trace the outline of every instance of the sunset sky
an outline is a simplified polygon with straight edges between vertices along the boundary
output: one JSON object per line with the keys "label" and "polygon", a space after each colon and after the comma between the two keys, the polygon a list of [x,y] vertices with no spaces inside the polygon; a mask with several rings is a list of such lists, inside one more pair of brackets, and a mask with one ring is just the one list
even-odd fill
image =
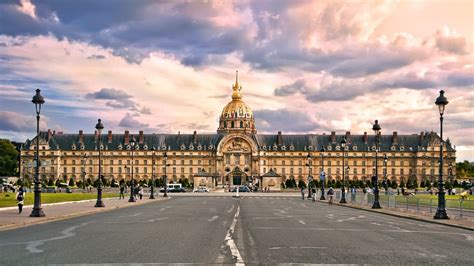
{"label": "sunset sky", "polygon": [[102,118],[106,130],[122,133],[126,130],[149,133],[169,133],[216,132],[219,115],[230,98],[237,69],[244,100],[254,111],[258,133],[336,133],[370,134],[373,121],[378,118],[384,134],[418,134],[422,131],[439,131],[439,114],[434,102],[443,88],[449,101],[445,114],[445,134],[456,147],[458,160],[474,160],[474,1],[447,0],[413,1],[184,1],[57,0],[53,1],[0,0],[0,137],[20,141],[33,138],[35,133],[34,105],[30,102],[35,89],[40,88],[46,101],[42,111],[41,130],[50,129],[66,133],[93,132],[97,119]]}

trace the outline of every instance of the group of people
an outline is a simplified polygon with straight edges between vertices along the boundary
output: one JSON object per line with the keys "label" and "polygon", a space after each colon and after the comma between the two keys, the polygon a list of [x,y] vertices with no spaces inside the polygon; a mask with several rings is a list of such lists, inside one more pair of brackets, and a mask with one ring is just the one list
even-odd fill
{"label": "group of people", "polygon": [[[331,204],[333,203],[334,191],[335,190],[331,187],[330,186],[327,192],[328,200],[329,200],[328,203]],[[315,201],[316,193],[316,191],[313,187],[311,197],[313,202]],[[301,187],[301,192],[302,200],[304,200],[305,196],[305,188],[303,187]]]}
{"label": "group of people", "polygon": [[[138,196],[141,201],[143,199],[144,191],[144,189],[142,185],[135,187],[133,193],[135,199],[137,199]],[[125,194],[125,186],[124,184],[120,184],[119,189],[120,193],[119,195],[119,199],[124,199],[125,197],[124,192]]]}

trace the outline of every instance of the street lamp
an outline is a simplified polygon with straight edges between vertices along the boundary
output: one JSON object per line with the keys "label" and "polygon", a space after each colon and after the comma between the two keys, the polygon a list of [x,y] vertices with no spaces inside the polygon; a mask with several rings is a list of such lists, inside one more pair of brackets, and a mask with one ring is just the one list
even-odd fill
{"label": "street lamp", "polygon": [[165,151],[163,156],[164,162],[164,167],[165,165],[164,172],[164,193],[163,197],[168,197],[167,194],[167,174],[166,174],[168,163],[167,165],[167,161],[168,157],[166,152]]}
{"label": "street lamp", "polygon": [[41,108],[45,101],[43,97],[40,93],[40,89],[36,89],[36,94],[31,101],[35,104],[37,125],[36,146],[36,152],[35,156],[36,164],[34,184],[34,205],[30,217],[41,217],[46,216],[42,209],[41,204],[41,193],[39,177],[39,125]]}
{"label": "street lamp", "polygon": [[384,156],[383,163],[384,161],[384,183],[385,195],[389,194],[388,193],[388,189],[387,176],[387,164],[388,160],[387,155],[386,153]]}
{"label": "street lamp", "polygon": [[450,191],[452,191],[453,182],[452,179],[453,179],[452,172],[452,162],[450,162],[449,165],[448,172],[448,176],[450,184],[449,189],[450,187]]}
{"label": "street lamp", "polygon": [[344,187],[345,179],[345,152],[344,154],[345,147],[347,142],[345,137],[342,137],[344,138],[340,141],[340,145],[342,149],[342,176],[343,174],[342,181],[342,194],[341,198],[340,203],[348,203],[346,202],[345,193],[345,185]]}
{"label": "street lamp", "polygon": [[325,180],[324,163],[324,154],[325,150],[324,146],[322,146],[320,151],[322,163],[321,161],[321,168],[320,179],[322,183],[321,184],[321,195],[320,200],[325,200],[324,192]]}
{"label": "street lamp", "polygon": [[376,119],[372,129],[374,131],[375,135],[375,169],[374,188],[374,202],[372,206],[373,209],[380,209],[381,207],[379,201],[378,177],[378,156],[380,136],[381,127],[378,123],[378,119],[377,121]]}
{"label": "street lamp", "polygon": [[149,198],[150,199],[155,199],[154,194],[154,165],[155,161],[154,160],[155,152],[155,148],[154,145],[151,149],[152,153],[152,181],[151,190],[151,194]]}
{"label": "street lamp", "polygon": [[306,165],[308,166],[308,180],[307,178],[308,182],[308,198],[311,198],[311,192],[312,194],[311,187],[312,182],[311,169],[311,154],[309,153],[308,152],[307,159],[308,160]]}
{"label": "street lamp", "polygon": [[443,117],[445,106],[449,103],[447,99],[444,95],[444,90],[441,90],[439,96],[434,103],[439,107],[440,121],[440,149],[439,168],[438,191],[438,206],[437,211],[433,219],[449,219],[446,212],[445,203],[445,195],[443,179],[443,170],[442,172],[443,166]]}
{"label": "street lamp", "polygon": [[88,157],[88,156],[85,152],[83,155],[83,166],[82,181],[83,193],[85,193],[85,184],[86,168],[86,161]]}
{"label": "street lamp", "polygon": [[134,178],[133,174],[134,170],[134,152],[136,141],[136,140],[133,135],[130,141],[131,149],[132,160],[131,173],[131,178],[130,189],[131,187],[130,197],[128,202],[136,202],[134,194]]}
{"label": "street lamp", "polygon": [[105,206],[102,200],[102,179],[101,152],[102,148],[101,133],[104,127],[102,123],[101,124],[101,119],[98,119],[98,122],[95,127],[97,131],[98,135],[99,152],[98,161],[99,159],[98,179],[97,198],[96,202],[95,207],[105,207]]}

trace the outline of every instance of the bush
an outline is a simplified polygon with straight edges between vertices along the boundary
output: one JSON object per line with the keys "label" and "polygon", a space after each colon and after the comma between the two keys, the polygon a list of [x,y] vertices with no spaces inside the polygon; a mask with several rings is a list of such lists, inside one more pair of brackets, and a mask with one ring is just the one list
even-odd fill
{"label": "bush", "polygon": [[53,178],[50,178],[48,182],[47,181],[47,186],[51,186],[50,187],[55,185]]}
{"label": "bush", "polygon": [[340,180],[337,180],[335,184],[335,188],[341,188],[341,187],[342,184]]}
{"label": "bush", "polygon": [[299,180],[298,184],[298,188],[302,189],[300,188],[306,188],[306,184],[303,180]]}
{"label": "bush", "polygon": [[399,187],[402,188],[406,187],[405,186],[405,184],[403,180],[401,180]]}
{"label": "bush", "polygon": [[420,187],[424,188],[425,187],[425,183],[423,179],[420,184]]}
{"label": "bush", "polygon": [[71,188],[72,187],[74,186],[74,179],[71,177],[68,184]]}
{"label": "bush", "polygon": [[295,181],[294,178],[289,178],[291,179],[287,179],[285,182],[285,186],[288,188],[293,188],[295,187],[294,184]]}
{"label": "bush", "polygon": [[392,181],[391,184],[391,186],[389,186],[393,189],[396,189],[398,186],[397,181]]}

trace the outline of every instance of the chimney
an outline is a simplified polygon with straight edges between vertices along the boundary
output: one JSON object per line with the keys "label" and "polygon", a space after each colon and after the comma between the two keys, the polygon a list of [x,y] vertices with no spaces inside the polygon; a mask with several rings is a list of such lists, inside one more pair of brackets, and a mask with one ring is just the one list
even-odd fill
{"label": "chimney", "polygon": [[345,136],[347,143],[350,143],[351,141],[350,136],[351,138],[351,134],[350,131],[346,131],[346,135]]}
{"label": "chimney", "polygon": [[424,133],[423,130],[420,134],[419,138],[420,144],[423,144],[424,140]]}
{"label": "chimney", "polygon": [[108,141],[107,139],[108,143],[110,143],[112,142],[112,132],[110,129],[108,132]]}
{"label": "chimney", "polygon": [[278,131],[277,140],[277,145],[282,145],[283,143],[283,141],[281,131]]}
{"label": "chimney", "polygon": [[397,143],[398,145],[398,132],[396,131],[393,132],[392,140],[392,144],[396,145]]}
{"label": "chimney", "polygon": [[49,143],[50,138],[51,140],[52,133],[50,129],[48,129],[47,134],[48,132],[47,140]]}
{"label": "chimney", "polygon": [[363,139],[364,143],[367,144],[368,144],[368,137],[367,132],[364,132]]}
{"label": "chimney", "polygon": [[335,131],[333,131],[332,130],[330,139],[333,144],[336,143],[336,138]]}
{"label": "chimney", "polygon": [[84,139],[83,130],[79,130],[79,141],[80,143],[84,143]]}
{"label": "chimney", "polygon": [[127,145],[129,144],[129,132],[130,131],[126,130],[124,136],[124,144]]}
{"label": "chimney", "polygon": [[193,133],[193,142],[196,143],[197,141],[197,133],[195,130]]}
{"label": "chimney", "polygon": [[144,137],[143,132],[141,129],[139,132],[139,144],[143,144],[144,142]]}

